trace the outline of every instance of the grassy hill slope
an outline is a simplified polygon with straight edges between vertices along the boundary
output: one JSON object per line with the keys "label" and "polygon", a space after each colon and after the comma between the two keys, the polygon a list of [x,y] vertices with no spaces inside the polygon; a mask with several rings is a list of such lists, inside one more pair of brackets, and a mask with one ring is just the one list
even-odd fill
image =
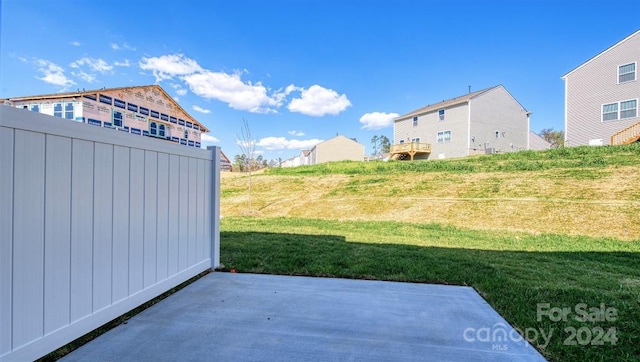
{"label": "grassy hill slope", "polygon": [[[581,147],[535,152],[531,151],[497,155],[478,156],[461,159],[414,162],[342,162],[292,168],[279,168],[252,175],[251,215],[263,217],[288,217],[342,220],[398,221],[413,223],[435,223],[476,230],[517,231],[618,238],[624,240],[637,240],[640,235],[640,143],[616,147]],[[248,216],[248,174],[222,173],[221,211],[224,216]]]}

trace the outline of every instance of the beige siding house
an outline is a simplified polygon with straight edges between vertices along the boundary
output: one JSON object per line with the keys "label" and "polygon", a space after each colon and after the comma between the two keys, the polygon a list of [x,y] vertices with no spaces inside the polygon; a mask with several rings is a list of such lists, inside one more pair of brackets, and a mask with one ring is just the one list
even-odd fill
{"label": "beige siding house", "polygon": [[418,159],[438,159],[462,157],[475,154],[501,152],[510,152],[529,149],[529,112],[501,85],[499,85],[423,107],[394,119],[394,139],[391,151],[393,159]]}
{"label": "beige siding house", "polygon": [[[638,100],[640,96],[640,85],[638,81],[637,68],[640,61],[640,30],[639,30],[574,69],[562,77],[565,82],[565,146],[622,144],[632,142],[640,139],[640,119],[638,115]],[[622,131],[621,136],[612,140],[612,136]]]}
{"label": "beige siding house", "polygon": [[339,135],[328,140],[319,143],[310,150],[308,156],[309,162],[307,163],[311,165],[334,161],[342,161],[346,160],[363,161],[364,157],[365,147],[361,144],[354,140],[341,135]]}

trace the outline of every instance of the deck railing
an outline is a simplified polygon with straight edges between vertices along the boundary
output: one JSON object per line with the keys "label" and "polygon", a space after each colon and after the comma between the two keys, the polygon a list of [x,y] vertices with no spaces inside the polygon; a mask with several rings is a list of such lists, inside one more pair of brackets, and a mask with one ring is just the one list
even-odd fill
{"label": "deck railing", "polygon": [[611,136],[611,145],[620,145],[630,143],[635,141],[640,138],[640,122],[639,122],[623,130],[618,132]]}
{"label": "deck railing", "polygon": [[422,152],[425,153],[431,153],[431,144],[427,143],[411,142],[407,142],[409,143],[405,143],[395,144],[390,146],[390,154],[399,153],[409,153],[413,152],[418,153]]}

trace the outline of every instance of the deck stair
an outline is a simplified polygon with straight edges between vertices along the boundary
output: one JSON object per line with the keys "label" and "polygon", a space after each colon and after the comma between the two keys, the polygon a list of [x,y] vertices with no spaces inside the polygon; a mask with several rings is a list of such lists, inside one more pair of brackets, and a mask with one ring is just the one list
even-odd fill
{"label": "deck stair", "polygon": [[629,144],[635,142],[640,141],[640,122],[632,125],[618,132],[611,136],[611,145],[620,145]]}

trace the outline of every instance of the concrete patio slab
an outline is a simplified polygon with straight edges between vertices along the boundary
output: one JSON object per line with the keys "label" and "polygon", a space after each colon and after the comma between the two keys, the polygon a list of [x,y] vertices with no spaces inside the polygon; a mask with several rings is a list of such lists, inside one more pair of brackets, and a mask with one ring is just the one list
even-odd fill
{"label": "concrete patio slab", "polygon": [[64,361],[297,361],[422,361],[426,360],[449,361],[545,361],[534,348],[516,334],[512,327],[470,287],[376,281],[214,272],[207,275],[130,319],[127,324],[122,324],[66,356]]}

